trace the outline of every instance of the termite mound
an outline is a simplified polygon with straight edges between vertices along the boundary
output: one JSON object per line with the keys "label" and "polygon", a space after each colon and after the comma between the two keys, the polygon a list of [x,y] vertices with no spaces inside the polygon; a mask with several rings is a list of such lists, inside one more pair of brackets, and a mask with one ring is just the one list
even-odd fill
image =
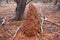
{"label": "termite mound", "polygon": [[41,20],[38,12],[36,8],[33,4],[29,4],[29,7],[27,8],[29,8],[26,14],[24,22],[23,21],[22,31],[25,35],[30,37],[33,36],[35,36],[38,32],[39,34],[41,30],[40,29],[40,24]]}

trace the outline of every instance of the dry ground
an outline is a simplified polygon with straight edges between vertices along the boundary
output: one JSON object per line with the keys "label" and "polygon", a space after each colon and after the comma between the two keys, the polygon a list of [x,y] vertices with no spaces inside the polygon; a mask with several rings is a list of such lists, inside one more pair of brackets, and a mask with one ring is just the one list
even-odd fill
{"label": "dry ground", "polygon": [[[60,40],[60,12],[58,11],[56,12],[55,10],[54,12],[49,11],[45,13],[45,15],[47,17],[47,20],[46,19],[43,26],[43,31],[45,32],[43,33],[43,38],[44,40]],[[17,28],[21,26],[22,21],[14,21],[14,20],[12,20],[10,18],[9,19],[6,19],[6,22],[5,25],[2,26],[2,27],[0,27],[0,40],[12,40],[13,37],[15,33]],[[2,17],[2,16],[7,16],[7,17],[10,17],[13,16],[15,13],[14,10],[15,10],[15,8],[16,7],[15,4],[7,4],[7,6],[5,5],[5,7],[0,7],[0,17]],[[18,31],[17,36],[14,38],[14,40],[39,40],[39,36],[36,35],[36,36],[33,36],[33,37],[24,37],[22,33],[20,30]],[[37,4],[35,6],[39,10],[39,6]],[[36,6],[37,5],[37,6]],[[39,11],[40,12],[40,11]]]}

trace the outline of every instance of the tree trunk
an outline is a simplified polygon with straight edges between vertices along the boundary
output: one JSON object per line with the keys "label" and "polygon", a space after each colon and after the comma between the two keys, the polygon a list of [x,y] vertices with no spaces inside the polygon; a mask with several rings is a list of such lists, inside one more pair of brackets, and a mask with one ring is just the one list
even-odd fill
{"label": "tree trunk", "polygon": [[0,0],[0,7],[1,5],[2,0]]}
{"label": "tree trunk", "polygon": [[24,17],[24,12],[27,0],[15,0],[16,4],[17,2],[16,13],[16,18],[15,16],[16,20],[23,20],[24,19],[23,15]]}
{"label": "tree trunk", "polygon": [[56,5],[58,1],[59,0],[56,0],[54,5]]}
{"label": "tree trunk", "polygon": [[50,0],[50,4],[52,1],[53,0]]}
{"label": "tree trunk", "polygon": [[8,0],[5,1],[8,3]]}

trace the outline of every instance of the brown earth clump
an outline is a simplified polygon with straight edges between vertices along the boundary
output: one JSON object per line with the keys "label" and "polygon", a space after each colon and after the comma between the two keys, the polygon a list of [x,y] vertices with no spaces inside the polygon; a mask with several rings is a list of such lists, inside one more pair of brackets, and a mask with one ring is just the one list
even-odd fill
{"label": "brown earth clump", "polygon": [[23,31],[25,35],[31,37],[29,36],[34,36],[38,33],[40,33],[40,22],[41,22],[39,14],[37,11],[37,10],[33,4],[29,4],[29,8],[25,17],[24,23],[23,24],[22,31]]}

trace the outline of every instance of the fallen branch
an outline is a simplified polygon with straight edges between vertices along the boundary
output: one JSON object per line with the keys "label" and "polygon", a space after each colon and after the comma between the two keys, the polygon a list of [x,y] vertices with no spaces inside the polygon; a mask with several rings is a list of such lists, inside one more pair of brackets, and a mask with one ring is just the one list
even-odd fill
{"label": "fallen branch", "polygon": [[60,27],[60,25],[47,20],[45,20],[45,21],[55,25],[59,27]]}

